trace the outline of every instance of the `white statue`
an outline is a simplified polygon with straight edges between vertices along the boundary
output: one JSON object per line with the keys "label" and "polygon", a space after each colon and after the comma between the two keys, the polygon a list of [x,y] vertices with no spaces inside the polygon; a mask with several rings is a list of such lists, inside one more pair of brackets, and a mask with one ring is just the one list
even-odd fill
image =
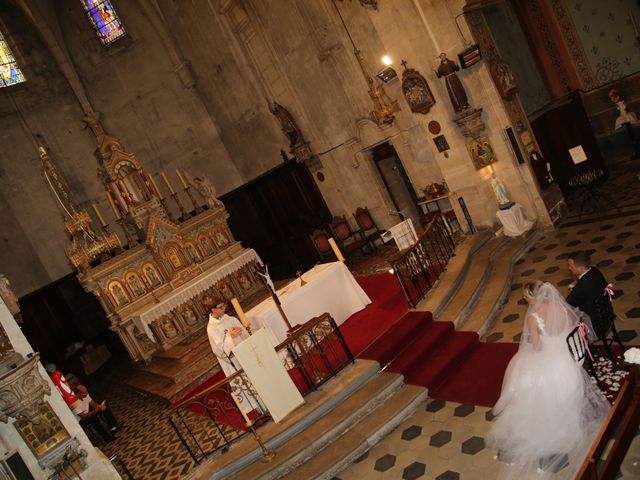
{"label": "white statue", "polygon": [[619,115],[616,119],[615,124],[615,129],[619,129],[626,123],[634,124],[638,122],[638,120],[635,113],[627,111],[626,103],[622,100],[619,100],[616,104],[619,111]]}
{"label": "white statue", "polygon": [[509,199],[506,194],[506,190],[504,186],[501,181],[497,178],[495,173],[492,174],[491,184],[495,195],[498,201],[499,206],[501,210],[510,208],[514,204]]}
{"label": "white statue", "polygon": [[188,172],[184,172],[188,182],[203,198],[209,208],[217,208],[225,205],[217,199],[215,187],[213,185],[205,176],[197,177],[193,177]]}

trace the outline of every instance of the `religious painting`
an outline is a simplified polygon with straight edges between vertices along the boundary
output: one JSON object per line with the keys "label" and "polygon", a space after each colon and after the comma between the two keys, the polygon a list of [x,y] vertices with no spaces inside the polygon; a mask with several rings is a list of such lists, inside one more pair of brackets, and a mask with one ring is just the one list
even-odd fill
{"label": "religious painting", "polygon": [[129,289],[135,297],[139,297],[145,295],[146,291],[140,278],[137,273],[132,273],[127,274],[125,278]]}
{"label": "religious painting", "polygon": [[165,258],[176,271],[184,266],[182,258],[180,253],[175,246],[169,246],[164,249],[163,253]]}
{"label": "religious painting", "polygon": [[403,59],[402,64],[405,69],[403,73],[402,90],[406,100],[409,105],[412,112],[416,113],[427,114],[435,103],[435,99],[431,91],[425,78],[416,70],[411,68],[407,68],[407,63]]}
{"label": "religious painting", "polygon": [[487,166],[497,161],[495,154],[488,137],[482,136],[467,143],[467,148],[473,161],[475,168],[478,170]]}
{"label": "religious painting", "polygon": [[237,278],[239,284],[243,291],[245,291],[251,288],[251,281],[249,277],[246,272],[242,271],[238,273]]}
{"label": "religious painting", "polygon": [[21,418],[14,422],[14,426],[24,441],[28,446],[36,458],[40,459],[48,453],[70,438],[69,434],[51,407],[46,401],[40,405],[38,414],[36,418],[37,423]]}
{"label": "religious painting", "polygon": [[171,319],[164,315],[158,322],[158,326],[165,338],[172,339],[178,335],[178,331],[174,323]]}
{"label": "religious painting", "polygon": [[490,73],[501,97],[506,99],[512,97],[517,91],[517,86],[515,82],[515,78],[512,71],[507,63],[497,57],[491,66]]}
{"label": "religious painting", "polygon": [[124,306],[130,302],[130,299],[128,294],[123,286],[119,281],[116,280],[109,283],[108,286],[109,293],[110,293],[114,304],[118,307]]}
{"label": "religious painting", "polygon": [[434,137],[433,140],[438,150],[438,152],[444,152],[448,150],[450,148],[445,136],[444,135],[441,135]]}
{"label": "religious painting", "polygon": [[218,248],[222,249],[229,245],[230,243],[229,237],[225,231],[218,229],[216,229],[212,231],[212,232],[215,243],[216,244]]}
{"label": "religious painting", "polygon": [[225,282],[220,282],[216,285],[218,289],[224,300],[229,300],[235,296],[232,290],[229,285]]}
{"label": "religious painting", "polygon": [[185,242],[185,246],[184,248],[191,261],[195,263],[200,263],[202,260],[194,244],[189,242]]}
{"label": "religious painting", "polygon": [[192,326],[196,324],[197,322],[197,317],[192,308],[190,307],[185,307],[182,313],[182,316],[184,320],[187,325]]}
{"label": "religious painting", "polygon": [[144,265],[142,269],[145,277],[149,284],[153,287],[157,287],[162,284],[161,278],[155,266],[155,265],[148,263]]}
{"label": "religious painting", "polygon": [[203,255],[206,257],[212,256],[214,252],[209,238],[206,235],[202,234],[198,236],[197,242]]}

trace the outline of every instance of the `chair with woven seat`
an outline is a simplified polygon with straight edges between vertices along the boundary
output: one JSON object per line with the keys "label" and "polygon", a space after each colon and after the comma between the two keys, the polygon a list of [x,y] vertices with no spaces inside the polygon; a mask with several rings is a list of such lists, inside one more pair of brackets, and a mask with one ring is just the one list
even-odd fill
{"label": "chair with woven seat", "polygon": [[329,235],[325,231],[320,229],[316,229],[309,236],[316,250],[320,257],[321,261],[323,261],[326,259],[332,259],[337,260],[337,259],[329,242]]}
{"label": "chair with woven seat", "polygon": [[602,343],[605,350],[610,359],[616,364],[616,361],[611,350],[614,340],[624,352],[624,347],[615,326],[615,319],[616,315],[613,309],[612,303],[606,291],[595,300],[593,315],[591,319],[595,334]]}
{"label": "chair with woven seat", "polygon": [[586,338],[588,327],[582,321],[566,336],[566,341],[570,352],[574,360],[585,368],[587,371],[596,381],[601,390],[606,391],[606,389],[598,376],[592,360],[587,339]]}
{"label": "chair with woven seat", "polygon": [[379,240],[383,243],[381,236],[384,232],[378,228],[367,207],[365,206],[364,208],[358,207],[353,215],[361,232],[363,233],[365,239],[375,251],[375,241]]}
{"label": "chair with woven seat", "polygon": [[333,234],[335,240],[346,257],[349,258],[354,253],[359,250],[362,251],[368,244],[367,240],[365,239],[360,230],[353,231],[344,216],[334,216],[329,226]]}

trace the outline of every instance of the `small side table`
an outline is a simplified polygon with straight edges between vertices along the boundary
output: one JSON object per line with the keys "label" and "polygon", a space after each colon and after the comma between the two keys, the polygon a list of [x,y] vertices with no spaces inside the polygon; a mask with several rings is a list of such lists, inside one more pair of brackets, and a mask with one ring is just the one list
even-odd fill
{"label": "small side table", "polygon": [[510,237],[516,237],[525,233],[531,229],[535,221],[529,220],[525,217],[523,208],[520,204],[516,203],[508,209],[504,210],[500,210],[495,214],[503,227],[504,235]]}

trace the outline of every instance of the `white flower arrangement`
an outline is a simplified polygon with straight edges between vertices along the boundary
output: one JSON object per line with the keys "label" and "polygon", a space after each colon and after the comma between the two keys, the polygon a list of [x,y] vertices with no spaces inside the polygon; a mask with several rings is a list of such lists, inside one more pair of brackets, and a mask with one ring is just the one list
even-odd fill
{"label": "white flower arrangement", "polygon": [[624,355],[624,359],[626,363],[635,364],[640,364],[640,348],[633,347],[625,351]]}

